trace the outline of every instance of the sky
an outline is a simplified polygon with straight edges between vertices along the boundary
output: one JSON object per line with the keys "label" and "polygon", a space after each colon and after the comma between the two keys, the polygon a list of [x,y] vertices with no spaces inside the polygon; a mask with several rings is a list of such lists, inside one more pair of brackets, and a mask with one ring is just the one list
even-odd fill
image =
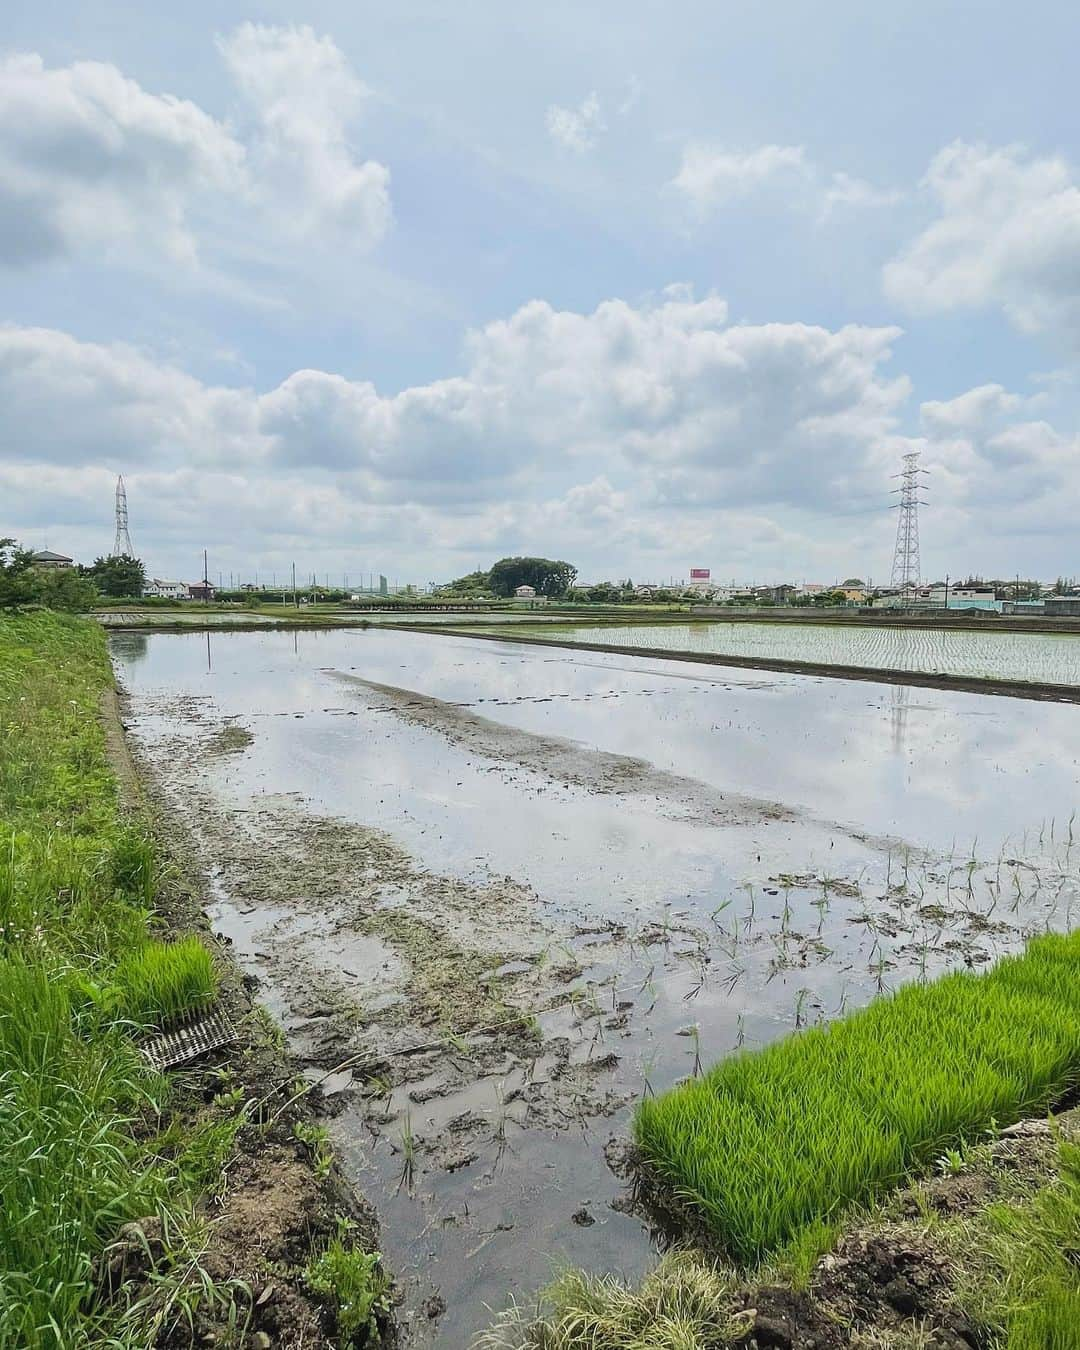
{"label": "sky", "polygon": [[704,566],[723,581],[889,580],[895,531],[891,477],[912,449],[928,471],[921,520],[923,577],[1080,573],[1080,129],[1074,93],[1080,12],[1062,0],[911,0],[906,4],[613,0],[535,6],[418,0],[151,6],[131,0],[12,0],[0,11],[0,534],[87,560],[112,550],[114,481],[125,476],[134,546],[152,575],[193,580],[203,569],[240,578],[383,573],[402,583],[444,580],[517,552],[570,559],[585,579],[665,580]]}

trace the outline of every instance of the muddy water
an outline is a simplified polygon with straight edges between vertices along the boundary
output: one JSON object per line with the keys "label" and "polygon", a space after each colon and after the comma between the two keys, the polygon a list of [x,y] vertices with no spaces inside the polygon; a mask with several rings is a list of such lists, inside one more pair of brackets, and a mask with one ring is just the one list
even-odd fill
{"label": "muddy water", "polygon": [[399,1278],[410,1345],[461,1347],[511,1295],[527,1300],[560,1263],[637,1275],[653,1260],[654,1241],[612,1169],[635,1101],[741,1045],[757,1044],[860,1003],[901,981],[988,962],[1037,929],[1069,926],[1080,907],[1077,765],[1080,719],[1070,706],[783,675],[732,674],[704,666],[402,632],[334,632],[114,635],[113,655],[129,698],[131,733],[152,779],[211,879],[210,911],[286,1027],[303,1071],[322,1083],[331,1132],[357,1182],[381,1209],[385,1255]]}
{"label": "muddy water", "polygon": [[692,623],[596,625],[574,624],[517,626],[522,635],[559,636],[576,643],[596,643],[763,659],[814,662],[831,666],[859,666],[875,669],[1052,684],[1080,684],[1080,635],[1068,633],[995,632],[847,626],[835,624],[701,621]]}

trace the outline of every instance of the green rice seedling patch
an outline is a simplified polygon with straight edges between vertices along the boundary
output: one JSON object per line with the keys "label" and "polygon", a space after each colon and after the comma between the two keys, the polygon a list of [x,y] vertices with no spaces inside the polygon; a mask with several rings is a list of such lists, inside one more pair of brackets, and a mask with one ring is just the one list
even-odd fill
{"label": "green rice seedling patch", "polygon": [[954,973],[926,985],[912,985],[830,1025],[802,1031],[764,1049],[727,1058],[705,1075],[639,1105],[634,1126],[638,1146],[657,1177],[708,1229],[730,1257],[750,1265],[856,1204],[869,1202],[954,1146],[1047,1106],[1075,1082],[1080,1068],[1080,932],[1041,937],[985,974]]}

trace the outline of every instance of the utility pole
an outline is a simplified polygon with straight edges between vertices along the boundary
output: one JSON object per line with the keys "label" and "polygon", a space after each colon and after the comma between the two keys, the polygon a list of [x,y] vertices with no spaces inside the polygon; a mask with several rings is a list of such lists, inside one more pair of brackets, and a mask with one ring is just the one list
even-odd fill
{"label": "utility pole", "polygon": [[949,589],[950,579],[949,574],[946,574],[945,583],[945,600],[944,607],[947,611],[949,607]]}
{"label": "utility pole", "polygon": [[204,548],[204,562],[203,575],[204,597],[204,604],[209,604],[209,591],[208,568],[207,552]]}
{"label": "utility pole", "polygon": [[292,563],[292,586],[293,604],[294,608],[298,608],[298,599],[296,591],[296,586],[295,563]]}

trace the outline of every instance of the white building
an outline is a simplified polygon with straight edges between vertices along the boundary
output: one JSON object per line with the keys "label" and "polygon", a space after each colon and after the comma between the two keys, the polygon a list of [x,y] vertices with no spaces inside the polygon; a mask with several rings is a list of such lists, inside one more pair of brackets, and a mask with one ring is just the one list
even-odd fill
{"label": "white building", "polygon": [[535,600],[537,597],[536,589],[526,583],[517,587],[514,593],[516,598],[520,600]]}
{"label": "white building", "polygon": [[188,598],[188,587],[186,583],[158,578],[150,578],[145,584],[143,590],[144,597],[153,597],[174,599],[179,600]]}

